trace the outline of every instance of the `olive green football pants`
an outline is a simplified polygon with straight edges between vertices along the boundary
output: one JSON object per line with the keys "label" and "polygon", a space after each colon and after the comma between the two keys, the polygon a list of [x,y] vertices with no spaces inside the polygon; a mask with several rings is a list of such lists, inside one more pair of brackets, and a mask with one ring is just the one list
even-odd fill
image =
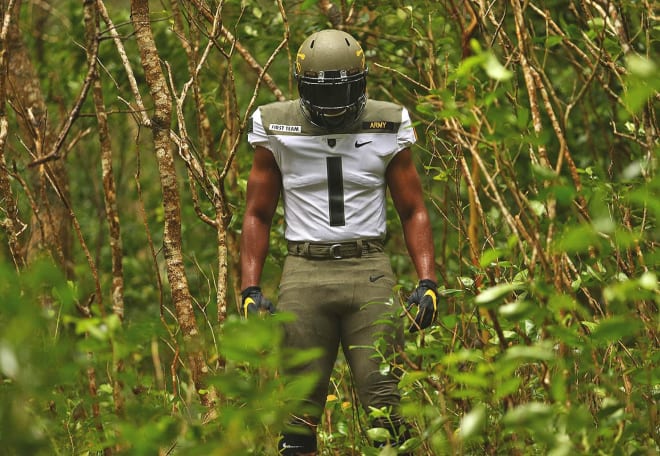
{"label": "olive green football pants", "polygon": [[[290,255],[286,258],[279,289],[278,311],[291,312],[297,316],[296,320],[285,324],[285,347],[305,349],[319,346],[324,353],[321,357],[289,374],[311,371],[319,375],[319,380],[311,396],[305,399],[314,406],[315,416],[306,416],[318,424],[327,398],[329,381],[340,345],[351,370],[355,388],[362,406],[367,410],[371,407],[391,407],[394,411],[398,408],[400,397],[397,386],[399,379],[391,369],[384,374],[381,370],[384,356],[390,359],[397,346],[402,347],[403,335],[398,300],[394,299],[393,288],[395,281],[389,259],[383,252],[370,252],[356,258],[330,259],[311,259]],[[386,351],[378,354],[374,346],[381,337],[385,340]]]}

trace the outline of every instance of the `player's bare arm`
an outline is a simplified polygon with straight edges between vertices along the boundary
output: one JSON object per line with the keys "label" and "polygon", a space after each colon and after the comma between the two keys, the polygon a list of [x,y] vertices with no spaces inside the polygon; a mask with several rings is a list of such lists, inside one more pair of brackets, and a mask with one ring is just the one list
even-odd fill
{"label": "player's bare arm", "polygon": [[264,147],[256,147],[252,167],[248,179],[246,201],[246,210],[243,222],[241,240],[241,253],[242,289],[259,284],[260,279],[269,244],[270,227],[279,199],[281,187],[281,174],[272,153]]}
{"label": "player's bare arm", "polygon": [[386,181],[396,210],[400,218],[407,247],[419,278],[437,281],[434,267],[435,263],[435,256],[431,226],[429,216],[424,202],[421,182],[415,166],[410,148],[406,148],[397,154],[389,164],[386,174]]}

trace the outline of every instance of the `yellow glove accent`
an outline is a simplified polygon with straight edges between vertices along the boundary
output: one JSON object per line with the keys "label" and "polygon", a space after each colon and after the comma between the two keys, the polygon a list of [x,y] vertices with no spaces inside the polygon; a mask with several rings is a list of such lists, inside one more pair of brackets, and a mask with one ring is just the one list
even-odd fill
{"label": "yellow glove accent", "polygon": [[429,296],[432,298],[434,314],[437,310],[437,296],[435,292],[433,290],[429,289],[425,292],[424,296]]}
{"label": "yellow glove accent", "polygon": [[244,302],[243,305],[244,318],[248,318],[248,306],[251,304],[255,304],[255,302],[251,297],[247,297]]}

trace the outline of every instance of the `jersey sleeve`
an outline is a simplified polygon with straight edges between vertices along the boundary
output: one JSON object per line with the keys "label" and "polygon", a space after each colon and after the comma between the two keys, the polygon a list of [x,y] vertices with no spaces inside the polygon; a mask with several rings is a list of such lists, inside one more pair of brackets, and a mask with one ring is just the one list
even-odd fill
{"label": "jersey sleeve", "polygon": [[408,110],[402,107],[401,122],[397,136],[397,140],[399,151],[411,146],[415,143],[417,139],[416,134],[409,115]]}
{"label": "jersey sleeve", "polygon": [[248,143],[254,147],[261,146],[269,149],[269,139],[267,135],[263,125],[261,113],[261,109],[257,108],[251,117],[251,125],[248,131]]}

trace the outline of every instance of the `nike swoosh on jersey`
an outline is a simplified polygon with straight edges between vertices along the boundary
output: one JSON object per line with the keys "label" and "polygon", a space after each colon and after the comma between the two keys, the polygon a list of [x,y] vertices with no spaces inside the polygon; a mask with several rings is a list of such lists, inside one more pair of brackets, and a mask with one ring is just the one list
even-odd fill
{"label": "nike swoosh on jersey", "polygon": [[381,275],[370,275],[369,277],[369,281],[372,282],[372,283],[377,281],[377,280],[382,278],[386,276],[383,274],[379,274]]}
{"label": "nike swoosh on jersey", "polygon": [[361,143],[357,141],[355,143],[355,148],[359,148],[371,143],[373,142],[371,141],[366,141]]}

